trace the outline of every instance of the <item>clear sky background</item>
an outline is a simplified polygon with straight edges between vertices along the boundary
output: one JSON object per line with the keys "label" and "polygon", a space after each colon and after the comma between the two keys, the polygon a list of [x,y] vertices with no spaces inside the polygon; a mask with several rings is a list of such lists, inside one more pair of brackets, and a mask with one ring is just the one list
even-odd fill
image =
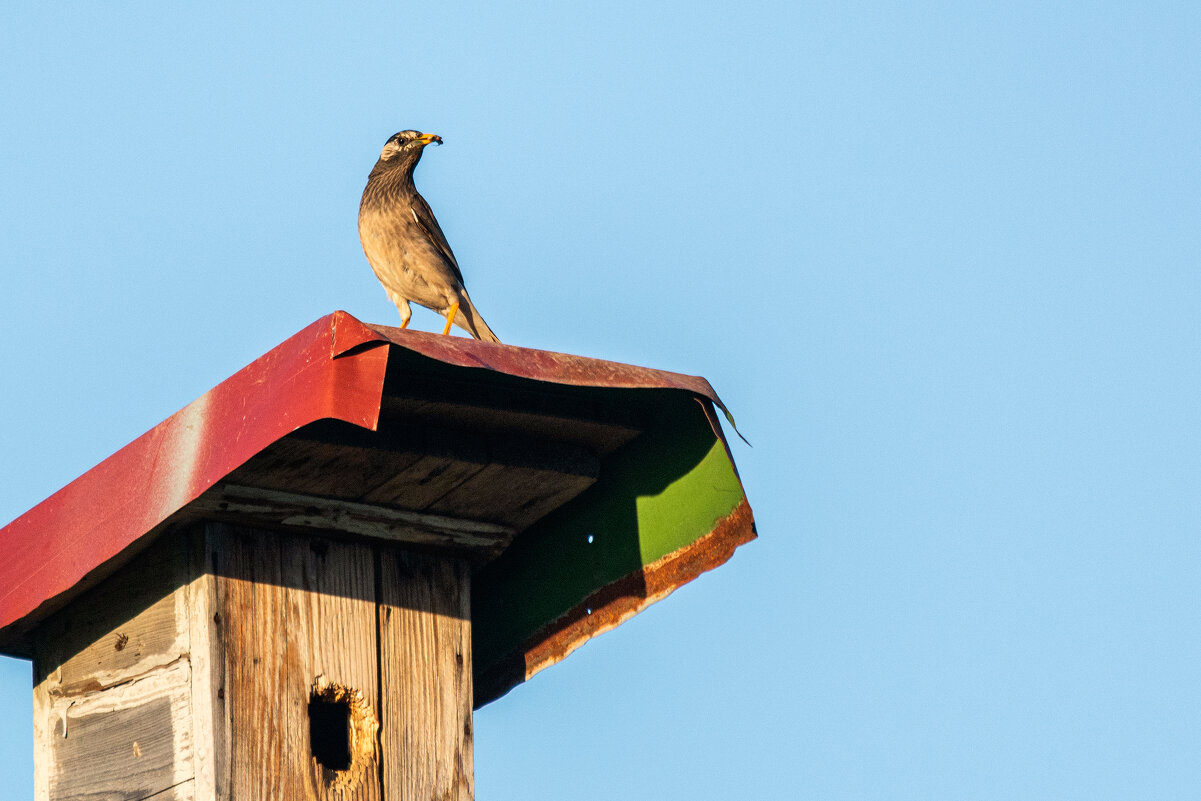
{"label": "clear sky background", "polygon": [[[255,12],[236,4],[6,4],[0,11],[0,383],[0,521],[8,521],[311,321],[340,307],[372,323],[399,319],[366,265],[355,232],[359,193],[385,139],[404,127],[442,134],[446,146],[427,151],[416,177],[455,249],[477,306],[505,342],[706,375],[755,447],[732,444],[761,534],[730,561],[476,714],[476,773],[479,799],[1108,799],[1201,797],[1201,446],[1198,357],[1201,340],[1201,4],[1179,3],[518,2],[354,5],[295,3]],[[32,797],[30,664],[0,658],[0,797]],[[420,310],[413,325],[429,330],[441,323]]]}

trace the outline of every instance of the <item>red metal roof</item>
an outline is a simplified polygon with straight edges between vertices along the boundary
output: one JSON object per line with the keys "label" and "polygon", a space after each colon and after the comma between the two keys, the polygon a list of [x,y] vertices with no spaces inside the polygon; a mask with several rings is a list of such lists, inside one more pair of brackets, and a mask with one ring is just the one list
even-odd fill
{"label": "red metal roof", "polygon": [[709,384],[702,378],[574,356],[364,324],[340,310],[308,326],[0,530],[5,557],[0,563],[0,650],[12,650],[28,623],[39,620],[144,537],[218,481],[277,440],[316,420],[333,417],[372,430],[377,426],[390,344],[454,366],[479,368],[549,383],[612,388],[682,389],[722,406]]}

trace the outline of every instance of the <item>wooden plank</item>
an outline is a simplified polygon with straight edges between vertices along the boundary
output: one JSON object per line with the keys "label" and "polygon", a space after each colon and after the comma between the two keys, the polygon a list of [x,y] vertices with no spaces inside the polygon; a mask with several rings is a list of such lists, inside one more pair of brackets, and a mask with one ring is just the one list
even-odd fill
{"label": "wooden plank", "polygon": [[[226,485],[342,500],[415,512],[432,512],[452,517],[508,525],[520,531],[588,488],[599,473],[599,455],[560,431],[553,436],[571,440],[562,442],[537,433],[538,425],[549,424],[547,415],[512,412],[526,422],[498,422],[473,405],[479,416],[473,423],[460,415],[453,420],[460,427],[412,426],[412,418],[382,420],[379,433],[333,423],[311,426],[275,444],[229,476]],[[393,520],[380,521],[364,508],[350,514],[338,509],[336,520],[310,503],[318,511],[310,516],[302,509],[288,511],[287,518],[296,525],[353,531],[345,525],[362,526],[362,535],[398,539],[425,546],[440,546],[443,533],[421,525],[406,531]],[[214,489],[190,506],[186,514],[206,514],[233,521],[239,512],[257,513],[255,506],[235,506],[233,497],[219,497],[223,491]],[[587,426],[589,421],[556,417],[558,427]],[[622,443],[638,433],[634,429],[620,428]],[[438,405],[420,400],[417,410]],[[277,525],[280,520],[259,520]]]}
{"label": "wooden plank", "polygon": [[479,436],[472,451],[460,448],[453,456],[427,456],[416,462],[384,484],[367,494],[367,500],[403,508],[438,513],[458,518],[481,520],[510,525],[519,531],[595,483],[599,470],[599,458],[579,446],[493,434]]}
{"label": "wooden plank", "polygon": [[216,577],[216,605],[224,648],[224,705],[228,721],[229,755],[226,776],[217,777],[217,782],[228,789],[227,799],[277,799],[301,797],[288,794],[284,782],[288,761],[286,729],[298,720],[300,699],[289,699],[286,694],[284,606],[279,538],[253,530],[214,523],[209,526],[208,549],[211,567]]}
{"label": "wooden plank", "polygon": [[194,749],[194,783],[197,798],[207,801],[227,801],[229,797],[230,759],[230,716],[226,704],[226,664],[224,622],[221,616],[223,591],[214,572],[220,561],[216,553],[222,531],[202,522],[189,532],[190,573],[192,580],[186,589],[188,600],[188,619],[192,676],[191,709]]}
{"label": "wooden plank", "polygon": [[169,532],[117,572],[47,620],[35,639],[34,667],[35,797],[40,800],[84,799],[192,798],[194,765],[191,721],[186,540],[182,535]]}
{"label": "wooden plank", "polygon": [[[34,695],[38,801],[141,801],[145,799],[317,799],[321,801],[382,801],[386,798],[470,799],[473,795],[472,704],[468,561],[457,556],[409,551],[396,545],[285,534],[211,521],[174,540],[175,563],[154,552],[108,580],[115,588],[128,587],[145,607],[126,621],[146,621],[147,633],[129,641],[149,641],[153,625],[170,632],[173,649],[148,649],[158,659],[148,666],[134,660],[120,669],[141,671],[117,684],[89,680],[84,667],[91,665],[108,677],[113,658],[92,643],[78,649],[66,683],[61,676],[71,659],[54,662],[55,650],[40,658]],[[313,756],[310,702],[315,694],[344,704],[347,711],[346,748],[353,755],[345,765],[320,764]],[[113,629],[98,617],[86,629],[106,644]],[[120,608],[120,592],[105,583],[94,591]],[[134,584],[175,588],[163,599]],[[163,665],[162,653],[176,654]]]}
{"label": "wooden plank", "polygon": [[118,687],[74,699],[60,698],[51,705],[49,727],[51,760],[43,783],[48,801],[140,801],[144,799],[193,799],[189,667],[185,660]]}
{"label": "wooden plank", "polygon": [[[213,579],[217,626],[212,653],[221,657],[224,685],[210,701],[212,728],[229,743],[224,752],[218,745],[213,779],[199,771],[201,781],[218,799],[271,798],[353,801],[381,801],[377,747],[378,715],[378,671],[375,556],[371,543],[338,541],[210,523],[206,549]],[[333,687],[351,713],[351,728],[345,735],[354,757],[342,770],[325,768],[314,759],[311,747],[310,701],[315,691]]]}
{"label": "wooden plank", "polygon": [[50,801],[50,780],[54,764],[54,731],[56,717],[51,710],[52,701],[47,690],[46,683],[35,679],[33,694],[33,722],[34,747],[33,751],[34,773],[34,801]]}
{"label": "wooden plank", "polygon": [[482,470],[486,464],[483,459],[472,461],[440,456],[424,456],[364,497],[369,501],[394,505],[409,509],[425,510],[438,499]]}
{"label": "wooden plank", "polygon": [[489,465],[429,505],[425,510],[462,518],[494,520],[522,530],[581,493],[596,482],[599,472],[599,460],[583,448],[558,443],[497,437],[490,442]]}
{"label": "wooden plank", "polygon": [[[382,797],[379,785],[379,763],[376,744],[378,728],[378,656],[376,648],[375,555],[371,545],[287,536],[281,540],[285,602],[283,619],[287,640],[287,701],[289,709],[285,730],[288,773],[293,771],[300,787],[286,782],[287,798],[309,798],[324,801],[379,801]],[[347,708],[347,732],[331,732],[346,737],[350,759],[347,767],[335,770],[318,764],[310,747],[312,724],[308,707],[315,690],[323,698]],[[299,715],[292,714],[292,704],[299,700]]]}
{"label": "wooden plank", "polygon": [[178,660],[189,653],[185,593],[176,591],[187,583],[186,546],[181,537],[169,535],[160,539],[123,569],[48,620],[35,640],[35,660],[48,683],[47,690],[51,696],[74,695],[101,690],[130,680]]}
{"label": "wooden plank", "polygon": [[486,556],[498,553],[509,544],[516,532],[512,527],[441,515],[427,514],[344,500],[223,483],[212,488],[190,506],[191,513],[217,519],[227,519],[260,525],[270,525],[338,532],[364,537],[411,543],[425,547],[477,551]]}
{"label": "wooden plank", "polygon": [[401,551],[380,545],[380,613],[379,617],[382,708],[385,724],[381,732],[384,783],[388,798],[466,801],[474,797],[472,710],[472,677],[468,566],[464,560]]}
{"label": "wooden plank", "polygon": [[405,449],[384,447],[380,444],[358,445],[320,441],[293,435],[271,445],[228,476],[230,483],[264,487],[303,493],[350,497],[361,497],[365,491],[381,483],[421,457],[418,446]]}

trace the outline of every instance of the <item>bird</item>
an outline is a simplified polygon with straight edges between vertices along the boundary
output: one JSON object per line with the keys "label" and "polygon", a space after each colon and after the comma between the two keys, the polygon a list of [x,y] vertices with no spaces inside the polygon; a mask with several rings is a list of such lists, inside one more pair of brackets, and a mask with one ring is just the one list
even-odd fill
{"label": "bird", "polygon": [[405,129],[388,138],[370,174],[361,198],[358,226],[363,251],[375,275],[400,313],[402,329],[408,327],[411,317],[410,301],[431,309],[447,318],[443,334],[448,335],[452,324],[463,328],[479,341],[500,342],[476,309],[466,290],[462,273],[450,246],[429,205],[416,189],[412,174],[425,148],[432,143],[443,144],[442,136]]}

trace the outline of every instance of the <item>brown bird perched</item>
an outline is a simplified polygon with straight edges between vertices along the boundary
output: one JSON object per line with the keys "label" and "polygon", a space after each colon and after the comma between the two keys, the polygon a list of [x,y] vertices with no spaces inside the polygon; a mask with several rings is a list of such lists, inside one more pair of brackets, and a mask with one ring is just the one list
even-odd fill
{"label": "brown bird perched", "polygon": [[459,265],[429,205],[414,187],[413,172],[425,147],[432,142],[443,143],[440,136],[405,129],[389,138],[370,174],[362,196],[358,221],[360,240],[368,262],[390,298],[399,310],[403,328],[408,326],[411,316],[410,300],[446,316],[446,325],[442,334],[448,334],[452,324],[457,324],[477,339],[492,342],[500,341],[483,320],[467,294]]}

